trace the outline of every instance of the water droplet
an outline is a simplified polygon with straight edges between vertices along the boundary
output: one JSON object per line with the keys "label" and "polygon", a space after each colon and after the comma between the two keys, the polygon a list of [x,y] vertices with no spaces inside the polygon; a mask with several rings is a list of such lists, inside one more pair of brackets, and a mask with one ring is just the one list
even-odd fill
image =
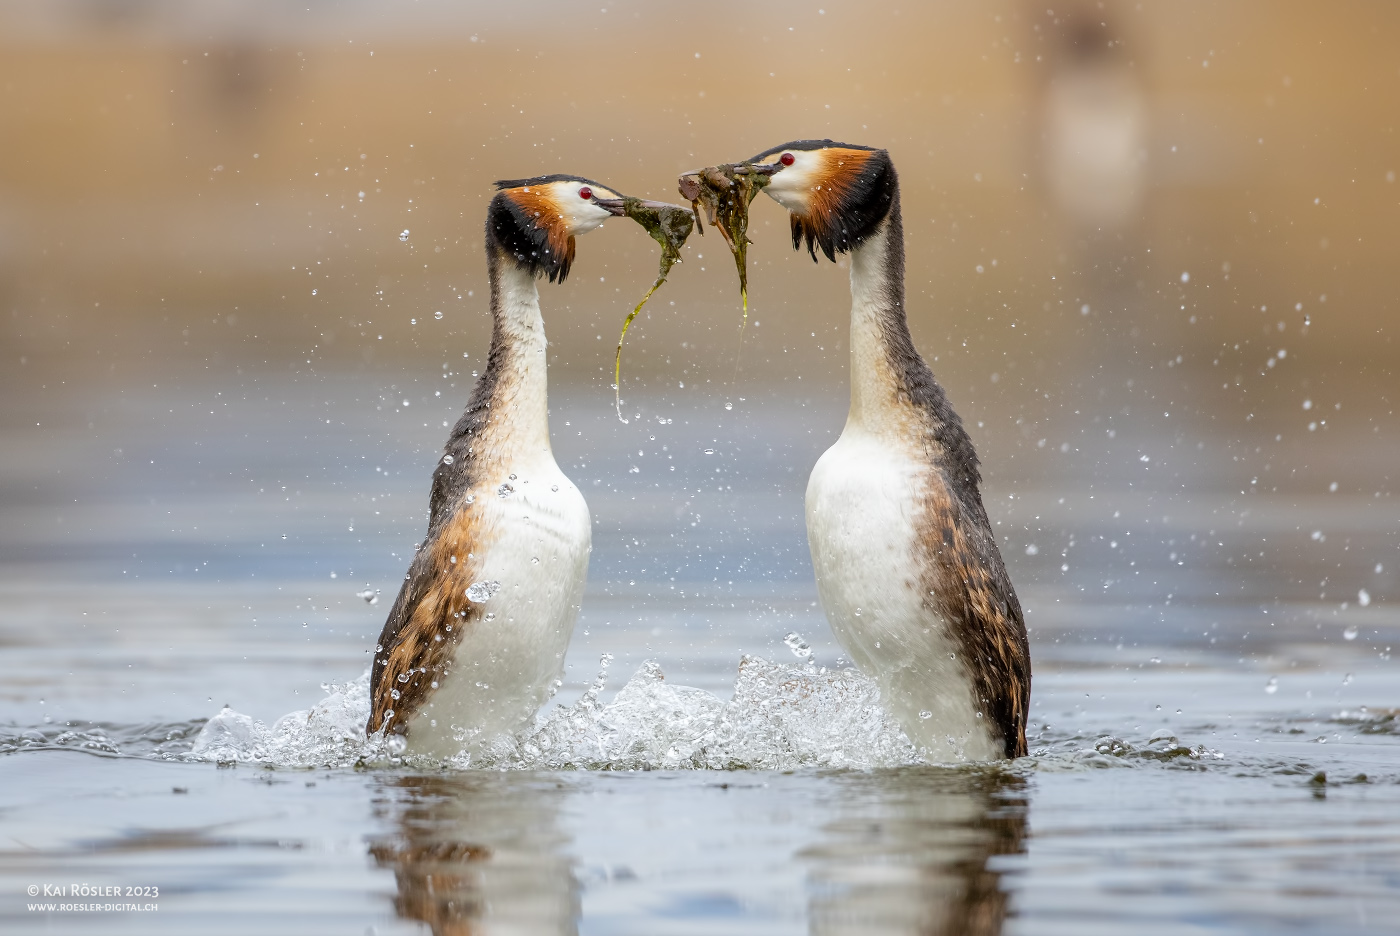
{"label": "water droplet", "polygon": [[465,498],[465,502],[468,504],[474,503],[475,496],[469,493]]}
{"label": "water droplet", "polygon": [[[380,593],[378,589],[372,589],[367,586],[366,589],[356,593],[356,596],[371,606],[377,603],[378,597]],[[382,646],[376,646],[376,653],[382,650]]]}
{"label": "water droplet", "polygon": [[407,682],[410,676],[406,673],[400,673],[397,678],[397,682],[403,683]]}
{"label": "water droplet", "polygon": [[387,739],[386,744],[391,753],[396,755],[405,752],[407,745],[407,741],[402,735],[394,734]]}
{"label": "water droplet", "polygon": [[724,406],[726,411],[732,411],[733,407],[732,402],[726,402]]}
{"label": "water droplet", "polygon": [[1267,694],[1275,694],[1278,690],[1278,681],[1277,677],[1271,677],[1268,681],[1264,689]]}
{"label": "water droplet", "polygon": [[854,616],[858,617],[862,616],[862,608],[854,608]]}
{"label": "water droplet", "polygon": [[447,465],[452,465],[455,461],[454,455],[447,454],[442,457],[442,462]]}
{"label": "water droplet", "polygon": [[1351,684],[1353,680],[1353,673],[1346,673],[1342,681],[1343,686]]}
{"label": "water droplet", "polygon": [[499,590],[501,586],[500,581],[480,581],[474,583],[466,589],[465,594],[468,599],[475,603],[483,603],[491,599]]}
{"label": "water droplet", "polygon": [[393,689],[390,694],[393,699],[398,700],[401,696],[401,692],[397,689]]}
{"label": "water droplet", "polygon": [[798,659],[804,660],[810,660],[813,655],[813,651],[805,640],[795,631],[786,635],[784,639],[784,643]]}
{"label": "water droplet", "polygon": [[[439,685],[438,681],[435,680],[430,683],[431,689],[438,689]],[[435,725],[435,721],[432,723]]]}
{"label": "water droplet", "polygon": [[514,492],[514,489],[512,485],[508,483],[502,483],[498,489],[498,497],[505,498]]}
{"label": "water droplet", "polygon": [[1364,588],[1359,590],[1358,595],[1358,604],[1363,607],[1369,606],[1371,599],[1369,592]]}
{"label": "water droplet", "polygon": [[551,491],[554,492],[558,492],[560,487],[556,484],[551,486]]}
{"label": "water droplet", "polygon": [[919,712],[919,718],[922,720],[926,720],[932,717],[932,712],[925,710]]}
{"label": "water droplet", "polygon": [[1156,704],[1154,708],[1156,711],[1160,711],[1162,707],[1161,706],[1159,703],[1157,706]]}
{"label": "water droplet", "polygon": [[399,238],[402,242],[406,242],[409,238],[410,233],[409,229],[405,229],[399,234]]}
{"label": "water droplet", "polygon": [[713,455],[715,452],[715,450],[711,448],[703,449],[703,454],[708,455]]}
{"label": "water droplet", "polygon": [[538,565],[540,561],[538,557],[531,557],[531,565]]}
{"label": "water droplet", "polygon": [[1359,633],[1358,627],[1354,625],[1344,628],[1343,635],[1344,639],[1348,641],[1352,641],[1356,639]]}
{"label": "water droplet", "polygon": [[1025,549],[1025,554],[1029,556],[1034,556],[1038,554],[1038,546],[1035,544],[1028,544]]}
{"label": "water droplet", "polygon": [[435,319],[441,320],[443,317],[443,312],[439,310],[434,313]]}
{"label": "water droplet", "polygon": [[484,621],[489,622],[494,621],[497,615],[493,612],[488,612],[484,617]]}
{"label": "water droplet", "polygon": [[509,475],[509,480],[513,481],[517,480],[517,474],[513,473]]}

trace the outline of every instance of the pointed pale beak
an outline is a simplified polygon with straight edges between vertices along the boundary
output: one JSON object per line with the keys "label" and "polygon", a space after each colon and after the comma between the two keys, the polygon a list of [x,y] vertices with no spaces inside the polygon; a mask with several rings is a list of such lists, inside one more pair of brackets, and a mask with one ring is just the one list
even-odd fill
{"label": "pointed pale beak", "polygon": [[[599,207],[604,209],[614,216],[620,217],[625,216],[624,198],[609,199],[596,197],[590,200]],[[669,203],[651,200],[639,199],[638,203],[643,207],[654,209],[670,208],[692,213],[689,207],[676,205]]]}
{"label": "pointed pale beak", "polygon": [[752,174],[770,177],[786,167],[780,162],[755,165],[740,165],[735,168],[736,174],[752,173]]}

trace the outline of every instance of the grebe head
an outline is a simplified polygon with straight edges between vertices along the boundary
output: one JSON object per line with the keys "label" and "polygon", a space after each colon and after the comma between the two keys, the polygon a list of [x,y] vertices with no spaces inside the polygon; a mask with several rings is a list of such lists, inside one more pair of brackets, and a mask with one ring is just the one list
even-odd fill
{"label": "grebe head", "polygon": [[536,275],[547,275],[550,281],[564,282],[574,258],[576,236],[592,230],[619,212],[600,203],[620,200],[616,192],[600,184],[578,176],[557,174],[517,180],[503,180],[495,183],[499,190],[490,203],[486,231],[488,243]]}
{"label": "grebe head", "polygon": [[815,262],[817,246],[830,259],[861,245],[888,213],[897,193],[897,175],[886,150],[826,140],[795,141],[767,150],[748,160],[770,178],[763,191],[789,210],[794,249],[799,249],[804,241]]}

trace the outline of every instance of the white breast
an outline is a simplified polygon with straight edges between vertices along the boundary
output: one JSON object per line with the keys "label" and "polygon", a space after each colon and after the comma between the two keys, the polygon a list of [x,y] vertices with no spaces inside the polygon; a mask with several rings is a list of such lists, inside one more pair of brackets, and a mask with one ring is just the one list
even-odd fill
{"label": "white breast", "polygon": [[810,477],[806,495],[807,530],[820,599],[836,637],[858,667],[880,685],[883,700],[915,744],[925,748],[930,761],[996,760],[1002,753],[989,719],[977,717],[967,673],[955,656],[960,649],[941,618],[926,606],[921,592],[916,530],[922,485],[929,466],[880,437],[849,426],[837,443],[820,458]]}
{"label": "white breast", "polygon": [[564,658],[581,602],[591,545],[591,521],[584,497],[547,454],[530,465],[513,464],[511,474],[493,480],[477,505],[488,512],[488,524],[498,532],[485,554],[477,580],[494,593],[481,603],[486,614],[467,624],[456,650],[451,669],[409,724],[409,740],[412,751],[448,756],[526,724],[548,697],[553,683],[562,674]]}

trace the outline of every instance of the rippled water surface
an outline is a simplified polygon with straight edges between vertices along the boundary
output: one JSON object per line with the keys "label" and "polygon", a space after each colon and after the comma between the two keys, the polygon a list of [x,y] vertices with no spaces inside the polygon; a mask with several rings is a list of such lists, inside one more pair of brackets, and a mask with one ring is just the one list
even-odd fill
{"label": "rippled water surface", "polygon": [[[991,440],[986,499],[1029,619],[1035,668],[1031,757],[999,766],[925,767],[882,713],[872,686],[844,665],[817,606],[800,518],[806,471],[841,425],[840,400],[755,391],[731,412],[718,400],[653,397],[622,427],[604,390],[557,395],[553,414],[558,458],[591,500],[596,550],[564,688],[535,727],[474,766],[405,763],[361,737],[367,655],[422,526],[428,467],[457,399],[383,407],[388,390],[353,380],[248,378],[217,391],[194,386],[182,411],[135,392],[95,403],[61,395],[22,397],[1,441],[7,490],[0,519],[0,810],[0,916],[7,931],[81,932],[968,933],[1388,932],[1400,917],[1400,688],[1393,665],[1396,519],[1384,497],[1261,493],[1228,447],[1127,429],[1054,461],[999,460]],[[86,884],[159,887],[156,912],[41,914],[29,909],[28,886]],[[1386,453],[1364,439],[1351,450],[1361,466]],[[793,633],[812,645],[811,663],[791,651]]]}

